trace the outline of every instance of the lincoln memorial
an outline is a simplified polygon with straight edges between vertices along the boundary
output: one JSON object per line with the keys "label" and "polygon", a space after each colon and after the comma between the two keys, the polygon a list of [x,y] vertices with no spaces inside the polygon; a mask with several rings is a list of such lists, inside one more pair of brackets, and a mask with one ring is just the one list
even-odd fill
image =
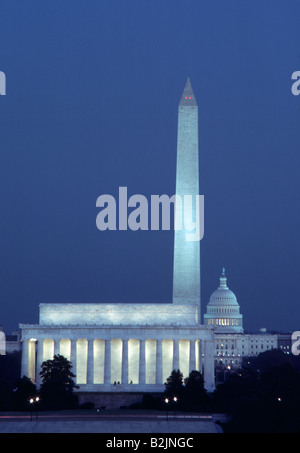
{"label": "lincoln memorial", "polygon": [[197,315],[197,307],[190,305],[155,304],[40,304],[40,322],[36,325],[27,325],[21,324],[23,348],[22,361],[22,376],[26,375],[40,386],[39,373],[41,363],[57,354],[62,354],[72,362],[76,381],[82,391],[110,391],[114,383],[118,383],[118,389],[124,391],[160,391],[164,388],[163,384],[173,369],[180,369],[186,377],[192,369],[203,370],[207,390],[212,390],[214,386],[214,366],[213,362],[214,340],[212,328],[199,326]]}

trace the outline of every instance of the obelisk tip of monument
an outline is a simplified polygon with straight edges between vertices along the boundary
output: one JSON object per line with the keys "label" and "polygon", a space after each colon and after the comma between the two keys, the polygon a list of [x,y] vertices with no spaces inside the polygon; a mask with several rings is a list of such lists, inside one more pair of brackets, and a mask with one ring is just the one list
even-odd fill
{"label": "obelisk tip of monument", "polygon": [[189,76],[188,78],[179,104],[181,106],[197,106],[196,98],[195,97],[190,80]]}

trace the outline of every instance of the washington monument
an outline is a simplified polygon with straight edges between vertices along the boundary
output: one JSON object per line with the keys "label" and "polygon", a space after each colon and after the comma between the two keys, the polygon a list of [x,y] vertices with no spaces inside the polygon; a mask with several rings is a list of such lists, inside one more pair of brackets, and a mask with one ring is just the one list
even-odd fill
{"label": "washington monument", "polygon": [[[178,113],[177,159],[176,176],[176,194],[182,198],[186,195],[192,195],[194,201],[199,193],[198,148],[198,108],[196,100],[189,77],[188,79],[179,104]],[[197,305],[199,308],[199,321],[200,319],[200,241],[186,241],[185,234],[185,227],[184,229],[175,231],[174,249],[173,278],[173,304],[186,305]],[[191,208],[192,210],[191,216],[195,219],[196,211],[195,201]],[[175,222],[177,213],[175,207]]]}

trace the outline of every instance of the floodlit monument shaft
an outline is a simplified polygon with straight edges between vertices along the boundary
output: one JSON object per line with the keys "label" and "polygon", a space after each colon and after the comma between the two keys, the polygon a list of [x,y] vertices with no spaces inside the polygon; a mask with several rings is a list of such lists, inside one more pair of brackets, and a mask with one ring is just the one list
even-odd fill
{"label": "floodlit monument shaft", "polygon": [[[181,199],[186,195],[193,195],[192,212],[187,213],[196,221],[196,197],[199,193],[198,149],[198,108],[191,84],[189,79],[188,79],[182,95],[178,110],[178,128],[177,151],[176,186],[176,195],[180,195]],[[186,229],[183,222],[183,229],[175,231],[174,252],[173,287],[173,304],[185,305],[186,304],[198,305],[199,309],[199,321],[200,319],[200,241],[186,241]],[[179,221],[180,211],[175,209],[175,223]]]}

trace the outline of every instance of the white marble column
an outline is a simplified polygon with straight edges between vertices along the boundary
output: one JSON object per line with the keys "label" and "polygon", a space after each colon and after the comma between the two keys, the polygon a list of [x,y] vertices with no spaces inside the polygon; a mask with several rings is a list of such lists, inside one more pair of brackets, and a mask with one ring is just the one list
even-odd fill
{"label": "white marble column", "polygon": [[146,371],[145,348],[146,344],[145,340],[140,340],[139,360],[139,384],[143,385],[144,384],[146,383]]}
{"label": "white marble column", "polygon": [[77,368],[76,364],[76,360],[77,350],[76,352],[77,344],[77,340],[71,339],[70,341],[71,343],[70,348],[71,346],[70,355],[70,359],[72,366],[72,373],[76,376],[77,371],[76,368]]}
{"label": "white marble column", "polygon": [[21,377],[26,376],[28,377],[29,371],[29,340],[22,340],[22,349],[21,368]]}
{"label": "white marble column", "polygon": [[31,382],[36,383],[36,341],[35,339],[31,339],[29,342],[29,351],[28,370],[28,377],[33,381]]}
{"label": "white marble column", "polygon": [[202,355],[204,351],[203,342],[203,340],[198,340],[198,354],[199,368],[199,372],[202,373],[203,373],[203,359]]}
{"label": "white marble column", "polygon": [[156,384],[162,384],[163,379],[163,375],[162,350],[162,340],[157,340],[156,343]]}
{"label": "white marble column", "polygon": [[43,348],[44,340],[42,339],[38,339],[37,342],[37,347],[36,366],[36,384],[38,388],[39,388],[42,382],[40,374],[41,370],[41,365],[43,362]]}
{"label": "white marble column", "polygon": [[87,384],[93,384],[94,382],[94,340],[89,339],[88,342],[87,361]]}
{"label": "white marble column", "polygon": [[190,340],[190,344],[189,361],[189,372],[196,370],[196,362],[195,345],[195,340]]}
{"label": "white marble column", "polygon": [[54,355],[56,355],[60,354],[60,339],[54,339]]}
{"label": "white marble column", "polygon": [[121,382],[123,385],[127,385],[128,383],[128,340],[123,340],[122,343],[122,363]]}
{"label": "white marble column", "polygon": [[104,384],[109,385],[107,384],[111,384],[111,341],[109,340],[105,340],[105,348],[104,367]]}
{"label": "white marble column", "polygon": [[179,340],[173,340],[173,370],[174,370],[178,371],[176,370],[180,369],[179,366]]}
{"label": "white marble column", "polygon": [[204,385],[205,389],[209,392],[213,391],[215,388],[214,366],[214,340],[210,340],[208,341],[204,341]]}

